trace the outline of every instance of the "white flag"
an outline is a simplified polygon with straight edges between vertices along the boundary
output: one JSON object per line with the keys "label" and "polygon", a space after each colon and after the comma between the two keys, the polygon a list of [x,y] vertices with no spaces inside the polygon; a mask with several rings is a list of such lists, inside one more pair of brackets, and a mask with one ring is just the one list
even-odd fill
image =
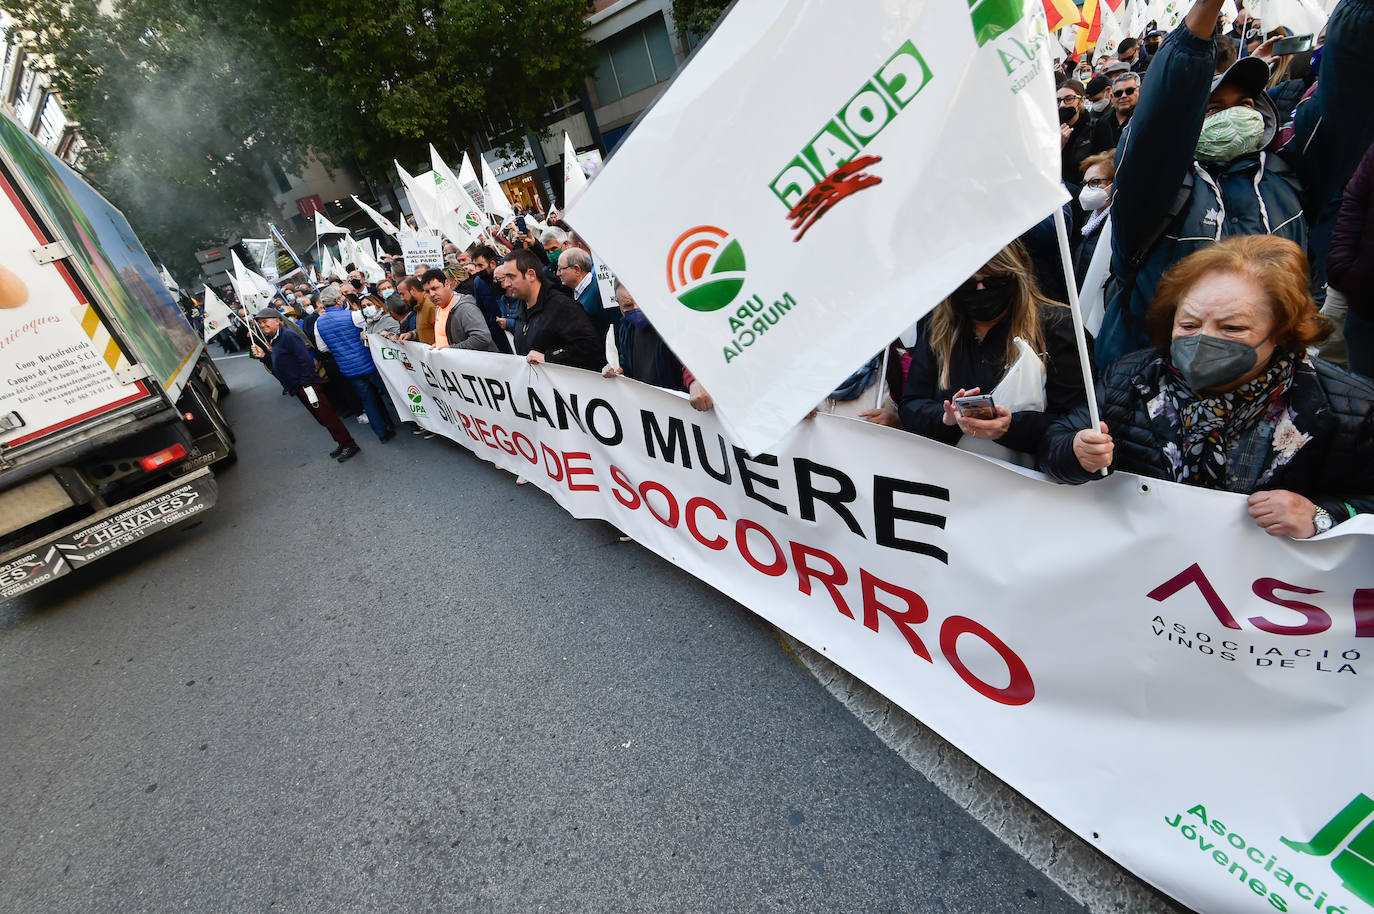
{"label": "white flag", "polygon": [[464,189],[480,211],[485,212],[484,192],[481,183],[466,151],[465,150],[460,166],[458,178]]}
{"label": "white flag", "polygon": [[411,205],[412,213],[418,229],[435,227],[437,223],[436,203],[434,199],[432,177],[428,183],[409,174],[399,163],[395,161],[395,166],[404,186]]}
{"label": "white flag", "polygon": [[233,270],[231,278],[237,294],[240,300],[248,310],[250,315],[261,309],[270,305],[275,294],[275,288],[258,274],[247,268],[235,252],[231,251],[231,259]]}
{"label": "white flag", "polygon": [[1259,7],[1256,13],[1266,32],[1281,25],[1291,29],[1294,35],[1319,34],[1326,23],[1327,15],[1319,5],[1311,0],[1260,0]]}
{"label": "white flag", "polygon": [[385,277],[385,273],[370,251],[369,246],[348,235],[346,240],[349,259],[357,269],[361,271],[368,282],[374,283],[379,282]]}
{"label": "white flag", "polygon": [[399,234],[398,228],[382,214],[359,199],[356,195],[352,195],[353,201],[366,213],[371,217],[378,227],[394,237]]}
{"label": "white flag", "polygon": [[565,210],[579,197],[588,183],[569,135],[565,132],[564,141],[563,174],[564,178],[564,206]]}
{"label": "white flag", "polygon": [[208,342],[221,331],[233,327],[228,306],[206,285],[204,289],[204,298],[202,307],[203,323],[203,340]]}
{"label": "white flag", "polygon": [[[888,3],[881,0],[739,0],[568,213],[568,221],[612,264],[658,331],[711,394],[738,442],[755,454],[773,445],[834,388],[1015,238],[1068,200],[1060,180],[1060,149],[1048,33],[1040,0],[1007,4]],[[729,168],[702,169],[703,154],[728,154]]]}
{"label": "white flag", "polygon": [[175,294],[179,293],[179,287],[164,266],[159,266],[159,274],[164,284],[169,290]]}
{"label": "white flag", "polygon": [[458,179],[431,143],[430,148],[434,180],[434,187],[437,209],[438,227],[448,236],[450,241],[462,248],[477,242],[485,223],[483,216]]}
{"label": "white flag", "polygon": [[1127,36],[1119,19],[1108,3],[1103,0],[1099,4],[1101,23],[1099,38],[1096,47],[1095,56],[1114,55],[1119,44]]}
{"label": "white flag", "polygon": [[315,228],[317,237],[327,234],[333,234],[346,233],[345,229],[339,227],[331,222],[324,214],[321,210],[315,210]]}
{"label": "white flag", "polygon": [[514,211],[502,188],[484,157],[480,157],[484,192],[484,202],[487,213],[502,220],[514,216]]}

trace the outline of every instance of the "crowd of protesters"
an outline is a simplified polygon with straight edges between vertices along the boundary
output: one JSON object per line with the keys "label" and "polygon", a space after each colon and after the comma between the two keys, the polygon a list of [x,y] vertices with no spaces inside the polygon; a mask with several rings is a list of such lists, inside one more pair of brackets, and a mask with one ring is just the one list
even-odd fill
{"label": "crowd of protesters", "polygon": [[[1307,52],[1275,54],[1288,29],[1269,30],[1243,5],[1235,22],[1222,20],[1222,0],[1200,0],[1168,35],[1152,27],[1120,43],[1115,54],[1070,56],[1056,65],[1057,101],[1075,284],[1104,303],[1099,330],[1087,347],[1103,422],[1091,429],[1080,349],[1066,301],[1066,282],[1051,219],[1002,249],[889,349],[858,368],[815,411],[884,424],[951,445],[996,442],[1003,455],[1067,483],[1086,483],[1112,469],[1248,495],[1250,516],[1270,534],[1308,538],[1358,514],[1374,512],[1374,279],[1374,21],[1374,0],[1344,0]],[[663,340],[625,287],[606,300],[589,247],[552,212],[546,223],[530,213],[492,230],[493,245],[445,246],[445,264],[407,275],[401,257],[385,257],[388,277],[370,283],[356,270],[319,288],[300,284],[255,318],[262,335],[252,351],[334,436],[340,462],[359,452],[340,416],[361,414],[384,444],[400,424],[363,340],[369,331],[430,346],[489,351],[627,377],[684,394],[699,411],[714,408],[709,393]],[[986,401],[1028,350],[1043,370],[1042,396],[1031,406]]]}

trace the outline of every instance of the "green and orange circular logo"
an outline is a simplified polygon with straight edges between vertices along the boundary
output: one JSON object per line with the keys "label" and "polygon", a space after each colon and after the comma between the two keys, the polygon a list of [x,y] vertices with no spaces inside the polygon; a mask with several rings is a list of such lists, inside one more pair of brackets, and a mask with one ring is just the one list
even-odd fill
{"label": "green and orange circular logo", "polygon": [[745,281],[746,261],[740,242],[718,227],[702,225],[686,230],[671,246],[667,264],[668,286],[682,304],[693,310],[704,312],[716,311],[730,304],[738,295]]}

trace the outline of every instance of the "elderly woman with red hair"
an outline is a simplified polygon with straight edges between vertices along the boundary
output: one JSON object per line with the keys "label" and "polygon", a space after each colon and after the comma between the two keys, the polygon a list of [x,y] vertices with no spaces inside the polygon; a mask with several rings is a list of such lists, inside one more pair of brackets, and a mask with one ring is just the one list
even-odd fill
{"label": "elderly woman with red hair", "polygon": [[1163,276],[1147,315],[1153,348],[1124,356],[1109,369],[1098,390],[1103,421],[1099,430],[1089,430],[1086,407],[1059,418],[1047,432],[1040,465],[1062,482],[1085,483],[1106,467],[1249,496],[1249,515],[1270,534],[1305,539],[1357,514],[1374,512],[1374,384],[1306,354],[1307,348],[1331,332],[1308,291],[1308,261],[1298,245],[1274,235],[1230,236],[1183,259]]}

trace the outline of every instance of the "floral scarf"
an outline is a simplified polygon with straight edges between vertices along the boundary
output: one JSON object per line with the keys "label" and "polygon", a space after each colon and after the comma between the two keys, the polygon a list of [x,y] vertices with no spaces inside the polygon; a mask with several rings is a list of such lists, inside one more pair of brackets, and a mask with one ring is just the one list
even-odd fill
{"label": "floral scarf", "polygon": [[1173,480],[1208,488],[1247,493],[1268,481],[1277,469],[1289,462],[1310,437],[1297,429],[1287,395],[1294,381],[1296,362],[1290,354],[1279,353],[1262,374],[1233,391],[1212,396],[1198,396],[1165,359],[1160,358],[1158,390],[1147,403],[1147,410],[1157,429],[1168,442],[1165,452]]}

